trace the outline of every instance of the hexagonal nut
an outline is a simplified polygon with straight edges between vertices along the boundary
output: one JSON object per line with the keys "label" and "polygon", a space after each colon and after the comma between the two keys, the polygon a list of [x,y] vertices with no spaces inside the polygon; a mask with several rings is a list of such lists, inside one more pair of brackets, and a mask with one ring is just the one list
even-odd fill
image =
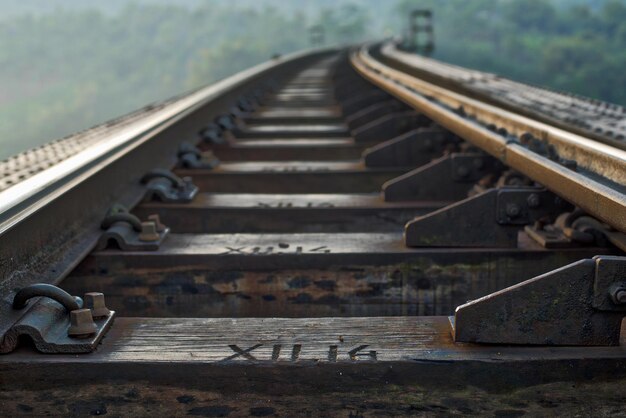
{"label": "hexagonal nut", "polygon": [[104,294],[97,292],[92,292],[84,294],[84,308],[90,309],[92,313],[92,318],[98,318],[107,317],[110,315],[111,311],[106,307]]}
{"label": "hexagonal nut", "polygon": [[527,199],[527,203],[530,208],[538,208],[541,204],[541,199],[538,193],[533,193],[529,195]]}
{"label": "hexagonal nut", "polygon": [[148,221],[154,222],[156,226],[156,231],[160,233],[161,232],[163,232],[166,228],[166,226],[161,223],[160,218],[158,214],[153,214],[148,216]]}
{"label": "hexagonal nut", "polygon": [[612,286],[609,290],[609,295],[613,303],[617,305],[622,305],[626,304],[626,284],[622,283],[619,283]]}
{"label": "hexagonal nut", "polygon": [[521,214],[521,209],[519,205],[514,203],[510,203],[506,205],[506,213],[508,217],[512,218],[516,218],[520,216]]}
{"label": "hexagonal nut", "polygon": [[70,320],[71,324],[68,330],[68,336],[75,338],[86,338],[96,333],[98,329],[93,319],[91,310],[85,308],[83,309],[74,310],[70,312]]}
{"label": "hexagonal nut", "polygon": [[157,225],[152,220],[147,222],[141,222],[141,231],[139,235],[139,240],[145,242],[153,242],[158,241],[160,237],[157,231]]}

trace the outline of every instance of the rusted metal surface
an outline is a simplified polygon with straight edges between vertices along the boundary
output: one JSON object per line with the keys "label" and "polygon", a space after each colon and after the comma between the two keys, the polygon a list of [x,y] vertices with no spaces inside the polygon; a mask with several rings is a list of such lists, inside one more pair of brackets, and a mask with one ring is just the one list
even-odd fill
{"label": "rusted metal surface", "polygon": [[504,187],[491,189],[415,219],[405,225],[405,241],[408,246],[419,247],[516,247],[518,236],[524,225],[532,224],[537,221],[554,219],[571,206],[549,191],[538,187]]}
{"label": "rusted metal surface", "polygon": [[396,112],[371,121],[353,130],[353,137],[357,143],[389,140],[409,131],[416,129],[430,126],[431,121],[425,117],[411,110],[407,111]]}
{"label": "rusted metal surface", "polygon": [[422,200],[442,200],[457,201],[465,199],[473,186],[483,178],[490,175],[497,176],[502,170],[501,165],[494,159],[485,154],[477,153],[454,153],[436,159],[387,182],[382,187],[385,202],[396,202]]}
{"label": "rusted metal surface", "polygon": [[[621,150],[492,106],[420,80],[373,60],[366,51],[361,51],[353,60],[354,65],[366,77],[411,105],[435,121],[501,160],[507,165],[525,174],[549,188],[562,197],[622,231],[626,231],[626,194],[624,194],[626,153]],[[577,171],[564,166],[564,160],[576,160]],[[545,152],[538,150],[528,150],[528,146],[544,148]],[[521,140],[530,141],[522,145]]]}
{"label": "rusted metal surface", "polygon": [[[83,305],[83,299],[72,296],[58,287],[47,284],[36,284],[20,289],[15,295],[12,305],[13,311],[19,315],[19,319],[4,333],[0,337],[0,353],[11,353],[17,346],[21,339],[28,337],[40,353],[89,353],[95,349],[113,322],[115,312],[107,309],[104,305],[104,296],[100,293],[89,293],[85,295],[89,303]],[[98,301],[98,310],[91,310],[96,300]]]}
{"label": "rusted metal surface", "polygon": [[346,117],[346,123],[351,129],[355,129],[365,125],[371,122],[382,118],[391,114],[398,113],[409,109],[405,104],[397,100],[385,100],[387,101],[378,102],[373,104]]}
{"label": "rusted metal surface", "polygon": [[[142,177],[141,182],[146,185],[147,190],[143,200],[150,201],[158,201],[170,203],[187,203],[192,201],[198,192],[198,187],[194,185],[190,178],[181,178],[166,170],[151,170]],[[197,168],[200,169],[207,170],[207,168]]]}
{"label": "rusted metal surface", "polygon": [[588,345],[619,345],[622,321],[626,315],[626,306],[615,300],[615,293],[623,284],[626,262],[626,258],[598,256],[593,259],[583,260],[494,293],[458,307],[452,320],[455,340],[459,342],[468,342],[529,345],[560,345],[565,346]]}
{"label": "rusted metal surface", "polygon": [[439,128],[435,127],[433,128],[419,128],[378,144],[366,150],[363,155],[363,159],[367,167],[393,166],[407,166],[418,167],[423,165],[440,156],[446,152],[451,152],[457,150],[457,145],[459,141],[449,132]]}

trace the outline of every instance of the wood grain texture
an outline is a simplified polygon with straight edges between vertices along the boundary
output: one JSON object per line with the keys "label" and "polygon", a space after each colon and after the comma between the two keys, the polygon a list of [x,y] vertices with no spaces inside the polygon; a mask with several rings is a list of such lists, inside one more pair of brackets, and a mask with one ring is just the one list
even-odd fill
{"label": "wood grain texture", "polygon": [[[275,243],[274,252],[255,255],[246,252],[255,248],[240,248],[227,254],[154,257],[151,253],[121,254],[117,252],[98,253],[88,258],[61,284],[70,294],[81,295],[88,291],[99,291],[106,295],[108,305],[122,316],[181,317],[294,317],[452,315],[456,306],[583,258],[594,256],[596,251],[574,250],[562,252],[523,250],[421,251],[375,254],[367,252],[338,254],[322,252],[333,248],[319,246],[321,253],[297,254]],[[351,244],[356,249],[362,241],[356,241]]]}
{"label": "wood grain texture", "polygon": [[[552,347],[496,346],[453,343],[448,317],[390,317],[322,318],[130,318],[118,317],[96,353],[83,355],[37,355],[24,351],[8,356],[0,356],[2,366],[28,359],[40,364],[61,362],[68,363],[121,362],[146,363],[186,363],[190,361],[207,364],[268,363],[276,366],[307,365],[328,363],[347,364],[365,363],[460,362],[509,363],[554,360],[626,359],[626,346],[610,347]],[[293,346],[300,346],[297,358],[293,357]],[[276,355],[274,345],[281,345],[280,355]]]}
{"label": "wood grain texture", "polygon": [[216,170],[204,170],[200,169],[190,170],[175,170],[176,174],[182,177],[191,177],[196,185],[203,191],[215,193],[287,193],[291,194],[312,193],[370,193],[379,192],[386,181],[399,176],[410,170],[410,167],[404,168],[364,169],[359,162],[330,162],[304,163],[296,165],[273,162],[248,163],[230,162],[220,165]]}
{"label": "wood grain texture", "polygon": [[80,382],[99,384],[114,381],[132,382],[137,381],[235,393],[270,393],[300,394],[313,390],[318,393],[362,391],[377,392],[393,385],[443,389],[473,386],[493,391],[501,391],[557,381],[574,381],[581,378],[602,380],[626,378],[626,347],[518,347],[482,346],[452,343],[447,317],[397,317],[385,318],[261,319],[166,319],[118,318],[96,353],[75,356],[34,354],[26,349],[0,358],[0,383],[16,389],[26,386],[30,390],[55,384],[74,385]]}
{"label": "wood grain texture", "polygon": [[145,203],[134,209],[133,213],[144,219],[153,214],[158,214],[162,222],[176,233],[191,233],[302,232],[395,232],[402,231],[406,223],[418,216],[427,214],[444,206],[450,202],[421,202],[385,203],[378,194],[308,194],[300,195],[278,194],[218,194],[200,193],[190,204],[171,204]]}

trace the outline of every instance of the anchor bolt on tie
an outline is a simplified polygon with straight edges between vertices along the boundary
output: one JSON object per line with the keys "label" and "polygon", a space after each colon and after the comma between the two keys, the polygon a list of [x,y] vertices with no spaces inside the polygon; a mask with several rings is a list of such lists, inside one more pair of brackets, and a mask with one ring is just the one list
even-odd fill
{"label": "anchor bolt on tie", "polygon": [[68,330],[68,336],[75,338],[85,338],[96,333],[98,329],[93,319],[92,312],[90,309],[85,308],[83,309],[74,310],[70,312],[70,322],[71,324]]}
{"label": "anchor bolt on tie", "polygon": [[21,289],[15,294],[12,305],[15,310],[23,309],[31,298],[38,297],[48,297],[58,302],[62,305],[69,311],[81,309],[83,305],[83,301],[79,297],[75,297],[58,287],[53,285],[42,283],[41,283],[28,286]]}
{"label": "anchor bolt on tie", "polygon": [[151,221],[141,222],[141,231],[139,234],[139,240],[145,242],[155,242],[159,240],[160,236],[157,230],[157,226],[155,222]]}
{"label": "anchor bolt on tie", "polygon": [[610,296],[613,303],[617,305],[622,305],[626,304],[626,284],[622,283],[613,286],[610,290]]}
{"label": "anchor bolt on tie", "polygon": [[90,309],[92,314],[92,318],[99,318],[108,317],[112,312],[106,307],[105,298],[104,294],[99,292],[89,292],[84,295],[84,307]]}

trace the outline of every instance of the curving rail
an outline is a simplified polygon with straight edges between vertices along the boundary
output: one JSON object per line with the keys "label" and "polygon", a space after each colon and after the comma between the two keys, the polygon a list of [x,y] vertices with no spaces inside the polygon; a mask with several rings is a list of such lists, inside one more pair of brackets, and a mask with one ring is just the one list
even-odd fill
{"label": "curving rail", "polygon": [[399,50],[394,43],[386,43],[375,54],[381,61],[416,77],[450,89],[463,95],[483,101],[528,117],[622,149],[626,149],[626,107],[566,92],[558,91],[518,82],[493,74],[460,67]]}
{"label": "curving rail", "polygon": [[[622,232],[626,230],[626,151],[573,133],[469,97],[464,96],[449,89],[424,81],[383,63],[373,57],[369,50],[373,47],[368,44],[352,55],[352,63],[361,75],[458,135],[497,158],[507,165],[535,180],[559,195]],[[575,161],[574,168],[569,162]]]}

